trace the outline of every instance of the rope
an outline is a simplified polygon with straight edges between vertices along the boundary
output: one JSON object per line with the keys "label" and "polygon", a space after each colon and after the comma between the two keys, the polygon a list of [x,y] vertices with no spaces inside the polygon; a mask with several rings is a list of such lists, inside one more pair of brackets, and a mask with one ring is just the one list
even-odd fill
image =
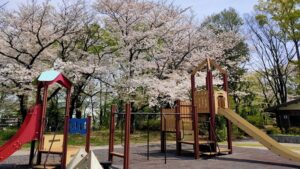
{"label": "rope", "polygon": [[47,152],[46,158],[44,164],[44,168],[46,168],[47,161],[50,153],[50,151],[53,145],[56,135],[57,135],[56,132],[58,128],[59,124],[57,124],[55,130],[54,129],[54,134],[52,140],[52,141],[48,150],[48,154]]}

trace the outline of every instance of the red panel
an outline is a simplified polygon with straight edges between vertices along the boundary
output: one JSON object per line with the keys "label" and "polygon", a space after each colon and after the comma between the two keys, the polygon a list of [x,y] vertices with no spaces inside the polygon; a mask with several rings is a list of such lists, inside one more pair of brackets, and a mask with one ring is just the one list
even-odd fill
{"label": "red panel", "polygon": [[33,106],[28,112],[23,124],[16,134],[8,141],[2,146],[0,148],[0,162],[4,160],[10,156],[16,151],[20,149],[22,145],[33,140],[37,139],[39,135],[40,122],[41,114],[42,107],[41,104],[36,104],[38,105]]}
{"label": "red panel", "polygon": [[58,83],[64,87],[68,89],[70,89],[72,86],[72,84],[66,77],[61,74],[60,75],[56,77],[53,81],[47,82],[45,83],[49,86],[54,83]]}

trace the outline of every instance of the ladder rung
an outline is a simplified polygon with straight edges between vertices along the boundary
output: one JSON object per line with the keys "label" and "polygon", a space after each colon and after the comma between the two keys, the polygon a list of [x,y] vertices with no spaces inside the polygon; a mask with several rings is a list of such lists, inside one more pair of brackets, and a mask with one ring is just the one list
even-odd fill
{"label": "ladder rung", "polygon": [[115,156],[119,157],[124,158],[124,154],[119,153],[115,152],[111,152],[110,154],[114,156]]}
{"label": "ladder rung", "polygon": [[203,152],[200,154],[211,156],[217,155],[217,153],[215,152]]}
{"label": "ladder rung", "polygon": [[232,150],[225,148],[220,148],[219,152],[220,150],[220,153],[224,152],[222,153],[226,152],[230,152]]}
{"label": "ladder rung", "polygon": [[36,165],[32,167],[34,168],[32,169],[53,169],[58,168],[59,165],[45,165],[47,166],[41,165]]}

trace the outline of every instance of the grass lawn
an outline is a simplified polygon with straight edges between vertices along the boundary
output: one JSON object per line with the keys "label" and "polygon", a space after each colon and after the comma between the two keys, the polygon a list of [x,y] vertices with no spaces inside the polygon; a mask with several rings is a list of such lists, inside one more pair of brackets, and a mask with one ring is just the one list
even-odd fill
{"label": "grass lawn", "polygon": [[[105,129],[107,130],[96,131],[92,131],[91,134],[91,145],[93,146],[97,146],[108,145],[109,134],[109,130]],[[135,133],[130,135],[131,144],[140,143],[146,143],[147,139],[147,131],[135,131]],[[77,134],[73,135],[69,135],[69,139],[68,144],[71,145],[81,146],[85,145],[85,136]],[[153,142],[154,141],[159,141],[160,139],[160,132],[158,131],[150,131],[149,136],[149,140]],[[115,131],[115,144],[121,144],[121,139],[122,133],[119,131]],[[123,133],[123,141],[124,143],[124,139],[125,133]]]}
{"label": "grass lawn", "polygon": [[[99,146],[108,145],[109,135],[109,130],[107,129],[102,129],[104,130],[92,131],[91,134],[91,146]],[[147,139],[147,131],[135,131],[135,133],[130,135],[131,144],[140,143],[146,143]],[[69,134],[68,143],[68,145],[77,146],[84,146],[85,144],[85,135],[73,134]],[[8,129],[6,130],[0,130],[0,146],[2,145],[7,141],[16,133],[17,129]],[[151,142],[160,141],[160,132],[158,131],[150,131],[149,136],[150,143]],[[121,137],[123,134],[123,141],[124,143],[124,139],[125,133],[122,134],[120,130],[116,130],[115,133],[115,144],[121,144]],[[23,144],[23,148],[29,148],[30,144],[28,143],[24,145]],[[63,134],[58,132],[57,134]],[[169,138],[173,137],[172,135],[171,137],[167,137]],[[52,134],[50,133],[45,133],[48,134]]]}

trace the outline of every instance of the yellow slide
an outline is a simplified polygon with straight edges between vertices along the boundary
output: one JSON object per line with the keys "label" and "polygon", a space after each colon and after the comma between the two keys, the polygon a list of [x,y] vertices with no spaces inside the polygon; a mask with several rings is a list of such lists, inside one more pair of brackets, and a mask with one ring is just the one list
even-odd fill
{"label": "yellow slide", "polygon": [[274,153],[287,159],[292,160],[290,161],[300,162],[300,154],[294,152],[288,149],[280,144],[270,137],[265,133],[248,122],[233,111],[229,109],[218,108],[218,114],[220,114],[224,116],[234,124],[238,126],[238,127],[258,141]]}

